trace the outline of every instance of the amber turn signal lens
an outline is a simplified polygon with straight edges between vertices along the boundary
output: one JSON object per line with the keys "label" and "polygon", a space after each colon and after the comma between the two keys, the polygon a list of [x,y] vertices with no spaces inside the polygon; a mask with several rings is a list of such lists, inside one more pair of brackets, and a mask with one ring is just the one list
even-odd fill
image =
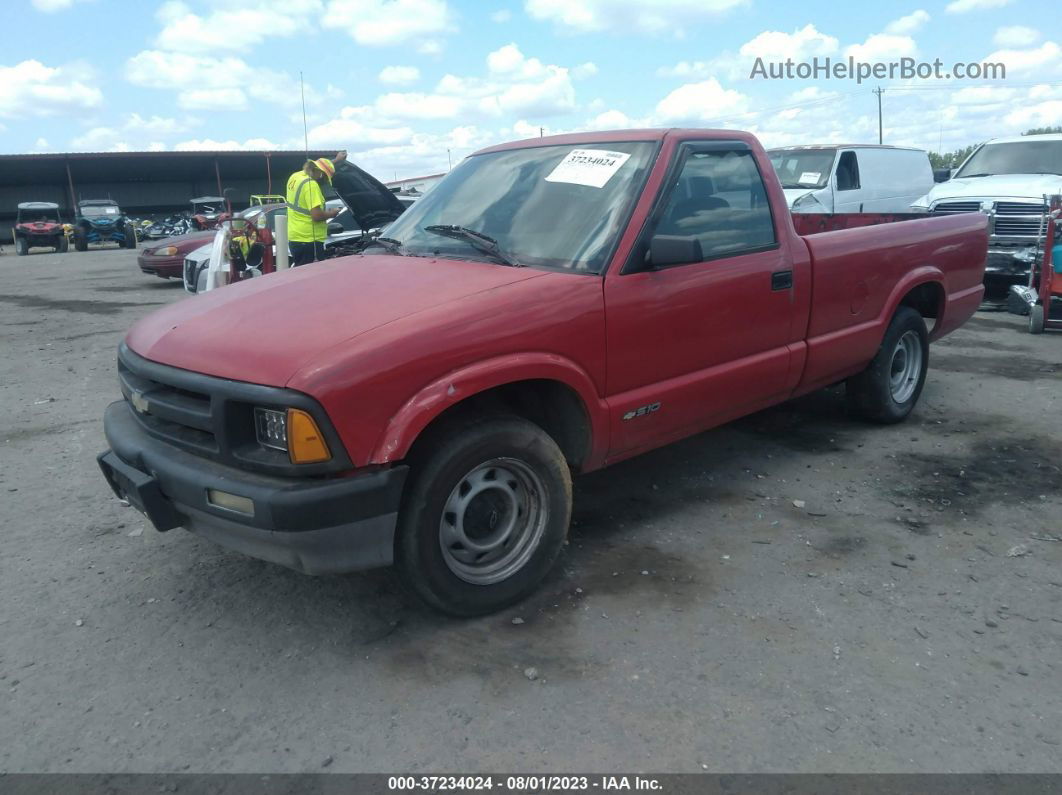
{"label": "amber turn signal lens", "polygon": [[331,454],[323,437],[311,416],[303,411],[295,409],[288,409],[287,424],[287,437],[289,456],[292,463],[297,464],[319,463],[331,459]]}

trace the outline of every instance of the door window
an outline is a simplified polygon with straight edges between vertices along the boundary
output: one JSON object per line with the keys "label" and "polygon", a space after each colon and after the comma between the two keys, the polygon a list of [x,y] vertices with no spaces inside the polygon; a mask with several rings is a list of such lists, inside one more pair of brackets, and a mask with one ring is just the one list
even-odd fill
{"label": "door window", "polygon": [[655,235],[694,237],[699,241],[703,261],[773,247],[777,242],[770,209],[763,180],[750,150],[732,150],[690,151],[687,156],[657,223]]}
{"label": "door window", "polygon": [[837,191],[852,190],[860,188],[860,181],[858,164],[855,151],[848,151],[841,154],[838,164],[836,175],[837,179]]}

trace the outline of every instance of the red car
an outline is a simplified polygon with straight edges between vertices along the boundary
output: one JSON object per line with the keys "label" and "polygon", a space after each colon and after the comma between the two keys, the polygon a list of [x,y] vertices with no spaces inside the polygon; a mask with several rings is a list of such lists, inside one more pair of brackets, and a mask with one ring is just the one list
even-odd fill
{"label": "red car", "polygon": [[[183,278],[184,261],[187,255],[212,241],[217,233],[217,229],[209,229],[163,239],[142,247],[137,259],[138,266],[143,273],[164,278]],[[285,209],[286,205],[278,204],[251,207],[236,214],[236,218],[255,218],[263,212],[267,214],[269,228],[273,229],[276,211]]]}
{"label": "red car", "polygon": [[366,253],[257,278],[161,309],[135,324],[118,351],[118,369],[124,398],[107,408],[103,425],[111,447],[99,460],[111,488],[145,513],[160,531],[180,526],[236,550],[309,573],[338,573],[395,563],[405,582],[429,604],[453,615],[474,615],[508,606],[531,593],[557,560],[569,529],[573,477],[828,385],[845,382],[851,412],[876,423],[900,422],[915,408],[927,373],[930,343],[962,325],[980,305],[988,239],[986,215],[801,215],[797,227],[764,149],[752,135],[730,130],[631,130],[540,138],[485,149],[466,159],[390,225]]}

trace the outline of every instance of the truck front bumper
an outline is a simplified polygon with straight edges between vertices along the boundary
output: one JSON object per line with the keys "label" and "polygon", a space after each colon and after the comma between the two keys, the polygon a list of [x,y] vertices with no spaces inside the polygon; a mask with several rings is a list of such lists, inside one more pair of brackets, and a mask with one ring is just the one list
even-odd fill
{"label": "truck front bumper", "polygon": [[118,400],[107,408],[104,421],[105,433],[111,449],[97,457],[104,475],[114,492],[142,512],[160,532],[181,526],[227,548],[309,574],[336,574],[389,565],[393,562],[393,545],[396,520],[407,468],[400,466],[349,477],[296,479],[256,474],[215,462],[176,448],[151,436],[136,420],[128,402]]}

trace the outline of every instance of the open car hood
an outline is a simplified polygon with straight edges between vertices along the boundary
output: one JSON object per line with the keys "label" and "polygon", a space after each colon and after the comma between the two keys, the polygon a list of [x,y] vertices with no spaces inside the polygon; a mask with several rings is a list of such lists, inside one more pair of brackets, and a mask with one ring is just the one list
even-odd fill
{"label": "open car hood", "polygon": [[351,212],[360,229],[367,230],[378,229],[395,220],[405,210],[404,206],[392,192],[379,181],[363,170],[345,160],[335,164],[336,169],[332,179],[332,186],[341,199]]}

